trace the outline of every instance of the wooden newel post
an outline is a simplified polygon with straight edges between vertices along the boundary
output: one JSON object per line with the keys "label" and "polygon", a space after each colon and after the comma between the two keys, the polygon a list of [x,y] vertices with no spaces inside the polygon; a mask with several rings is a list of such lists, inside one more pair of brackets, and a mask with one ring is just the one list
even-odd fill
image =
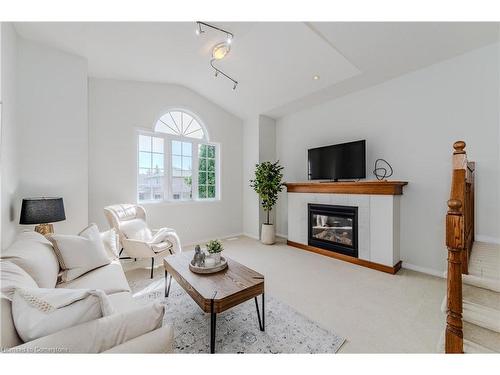
{"label": "wooden newel post", "polygon": [[463,225],[462,204],[460,200],[452,199],[448,201],[448,212],[446,218],[446,244],[448,251],[447,297],[447,312],[445,342],[445,353],[463,353],[463,334],[462,311],[462,269],[461,269],[463,245]]}
{"label": "wooden newel post", "polygon": [[468,274],[468,263],[469,255],[473,245],[474,237],[474,179],[475,163],[468,161],[465,149],[466,144],[462,141],[458,141],[453,144],[454,149],[452,162],[453,168],[450,197],[448,201],[448,210],[446,216],[446,243],[448,254],[447,297],[447,311],[445,341],[445,353],[463,353],[462,288],[462,274]]}
{"label": "wooden newel post", "polygon": [[468,172],[468,163],[465,148],[466,144],[462,141],[458,141],[453,144],[454,150],[452,160],[453,167],[450,198],[447,203],[448,207],[446,218],[446,245],[448,253],[447,296],[447,310],[445,340],[445,353],[463,353],[462,288],[462,273],[467,273],[468,261],[467,245],[468,241],[466,226],[472,221],[469,213],[471,205],[470,198],[466,193],[468,190],[467,180]]}

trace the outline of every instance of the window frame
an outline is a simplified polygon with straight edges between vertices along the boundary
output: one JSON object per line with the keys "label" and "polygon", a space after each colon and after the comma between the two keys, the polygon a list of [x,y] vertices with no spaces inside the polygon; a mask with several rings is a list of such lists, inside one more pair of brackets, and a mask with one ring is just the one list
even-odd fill
{"label": "window frame", "polygon": [[[221,185],[220,181],[221,171],[221,164],[220,160],[221,146],[219,142],[212,142],[208,140],[208,135],[204,127],[197,117],[187,111],[175,109],[169,111],[182,111],[194,117],[199,123],[204,131],[205,137],[201,139],[164,133],[145,128],[136,128],[136,202],[140,204],[150,204],[167,203],[171,204],[188,203],[216,202],[221,200]],[[140,135],[161,138],[164,140],[164,176],[163,187],[164,185],[163,199],[157,200],[139,200],[139,139]],[[190,142],[192,146],[192,199],[173,199],[172,179],[173,175],[172,170],[172,141]],[[200,198],[198,187],[199,161],[199,146],[204,144],[215,147],[215,177],[216,181],[215,188],[215,198]]]}

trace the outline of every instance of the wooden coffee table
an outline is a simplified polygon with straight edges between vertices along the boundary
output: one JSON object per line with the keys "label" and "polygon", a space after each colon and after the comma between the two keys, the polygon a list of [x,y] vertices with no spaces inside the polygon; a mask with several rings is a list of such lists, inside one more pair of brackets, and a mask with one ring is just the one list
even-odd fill
{"label": "wooden coffee table", "polygon": [[[201,308],[205,312],[211,314],[210,339],[210,352],[215,353],[216,319],[217,313],[221,313],[250,299],[255,299],[259,327],[261,331],[265,331],[264,288],[264,276],[257,272],[233,260],[226,257],[228,264],[227,268],[217,273],[204,275],[193,273],[189,268],[189,263],[193,258],[194,252],[190,251],[172,255],[164,258],[165,276],[165,298],[169,295],[171,279],[173,277]],[[257,299],[258,295],[262,295],[262,318]]]}

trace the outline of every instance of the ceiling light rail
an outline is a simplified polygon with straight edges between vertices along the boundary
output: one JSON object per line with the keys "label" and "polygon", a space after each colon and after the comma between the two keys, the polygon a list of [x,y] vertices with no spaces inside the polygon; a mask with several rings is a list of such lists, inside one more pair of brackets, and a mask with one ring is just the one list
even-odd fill
{"label": "ceiling light rail", "polygon": [[215,71],[215,77],[217,77],[219,73],[225,77],[233,82],[233,90],[235,90],[238,84],[238,81],[237,81],[225,73],[221,70],[214,66],[213,62],[217,60],[215,59],[211,59],[210,62],[210,64]]}
{"label": "ceiling light rail", "polygon": [[226,41],[229,45],[231,43],[234,36],[231,32],[228,31],[218,27],[204,22],[198,21],[196,21],[197,26],[196,33],[198,35],[205,33],[205,30],[203,30],[203,27],[208,27],[226,34]]}
{"label": "ceiling light rail", "polygon": [[215,60],[221,60],[227,56],[231,50],[231,44],[234,37],[234,34],[228,31],[213,25],[200,21],[196,21],[197,27],[195,31],[198,36],[205,33],[204,27],[210,28],[225,34],[226,36],[226,40],[215,45],[212,49],[212,58],[210,62],[211,67],[215,70],[215,78],[220,74],[229,80],[233,83],[233,90],[236,90],[237,84],[238,86],[238,81],[234,79],[220,69],[213,65]]}

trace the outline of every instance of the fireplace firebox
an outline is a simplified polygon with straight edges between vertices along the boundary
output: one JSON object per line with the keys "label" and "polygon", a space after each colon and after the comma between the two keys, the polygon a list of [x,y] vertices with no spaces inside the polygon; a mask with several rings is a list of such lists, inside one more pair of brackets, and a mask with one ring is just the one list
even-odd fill
{"label": "fireplace firebox", "polygon": [[355,257],[358,258],[358,208],[350,206],[327,205],[319,204],[308,204],[308,245]]}

